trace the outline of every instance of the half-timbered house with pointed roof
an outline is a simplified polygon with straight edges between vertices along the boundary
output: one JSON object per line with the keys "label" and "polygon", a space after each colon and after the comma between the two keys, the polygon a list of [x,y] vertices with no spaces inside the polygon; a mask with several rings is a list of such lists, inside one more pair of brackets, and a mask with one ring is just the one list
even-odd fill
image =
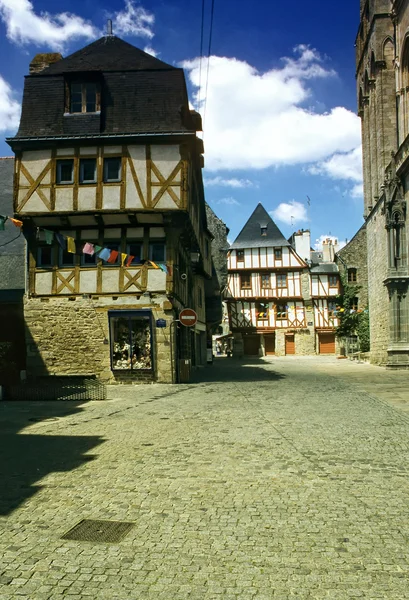
{"label": "half-timbered house with pointed roof", "polygon": [[228,258],[228,282],[225,298],[227,304],[231,331],[234,336],[234,347],[237,354],[259,355],[268,354],[314,354],[314,327],[308,266],[283,235],[262,205],[258,205],[230,248]]}
{"label": "half-timbered house with pointed roof", "polygon": [[[108,380],[174,382],[178,360],[191,358],[199,364],[205,362],[206,336],[206,307],[205,280],[212,277],[211,235],[207,228],[202,178],[203,144],[196,134],[201,128],[200,115],[190,110],[183,70],[167,64],[110,34],[63,59],[59,53],[37,55],[30,65],[30,74],[26,76],[20,127],[15,137],[7,140],[15,153],[14,212],[21,219],[28,244],[27,285],[25,304],[25,321],[29,340],[27,364],[28,375],[59,374],[94,374]],[[185,307],[193,308],[199,317],[196,325],[188,329],[177,324],[178,313]]]}

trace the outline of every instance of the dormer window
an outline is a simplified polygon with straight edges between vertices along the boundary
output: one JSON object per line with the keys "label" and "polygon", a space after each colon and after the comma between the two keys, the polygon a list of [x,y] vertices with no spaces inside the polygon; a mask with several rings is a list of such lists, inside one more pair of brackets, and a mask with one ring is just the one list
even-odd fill
{"label": "dormer window", "polygon": [[260,223],[260,232],[262,237],[268,236],[267,235],[267,223],[263,222],[265,223]]}
{"label": "dormer window", "polygon": [[73,82],[70,84],[69,111],[71,113],[94,113],[100,111],[100,98],[99,87],[96,82]]}

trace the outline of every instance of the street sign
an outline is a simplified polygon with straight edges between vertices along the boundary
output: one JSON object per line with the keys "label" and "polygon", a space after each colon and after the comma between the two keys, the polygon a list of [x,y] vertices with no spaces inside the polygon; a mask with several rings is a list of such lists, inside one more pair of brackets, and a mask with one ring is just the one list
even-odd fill
{"label": "street sign", "polygon": [[190,327],[195,325],[197,321],[197,314],[194,310],[189,308],[184,308],[179,314],[179,320],[181,324],[185,326]]}
{"label": "street sign", "polygon": [[159,328],[166,328],[166,320],[164,319],[157,319],[156,322],[156,327]]}

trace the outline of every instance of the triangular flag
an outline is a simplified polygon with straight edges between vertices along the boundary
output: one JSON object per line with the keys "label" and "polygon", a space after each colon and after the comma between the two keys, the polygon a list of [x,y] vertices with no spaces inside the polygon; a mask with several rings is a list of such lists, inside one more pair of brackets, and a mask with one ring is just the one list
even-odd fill
{"label": "triangular flag", "polygon": [[111,250],[109,259],[108,260],[109,263],[115,263],[117,260],[119,253],[119,252],[115,250]]}
{"label": "triangular flag", "polygon": [[95,253],[99,253],[102,249],[102,247],[100,246],[95,244],[94,247]]}
{"label": "triangular flag", "polygon": [[47,244],[52,244],[54,237],[54,232],[50,230],[44,229],[45,236],[45,240]]}
{"label": "triangular flag", "polygon": [[124,266],[125,261],[128,255],[124,253],[121,253],[121,266]]}
{"label": "triangular flag", "polygon": [[154,262],[151,260],[149,261],[150,263],[155,269],[159,269],[158,265]]}
{"label": "triangular flag", "polygon": [[5,230],[5,222],[6,222],[8,217],[6,216],[1,216],[0,214],[0,230]]}
{"label": "triangular flag", "polygon": [[167,264],[162,263],[158,263],[158,265],[161,270],[162,271],[166,273],[168,273],[168,271],[166,265]]}
{"label": "triangular flag", "polygon": [[21,228],[23,226],[23,222],[20,220],[9,217],[9,220],[17,227]]}
{"label": "triangular flag", "polygon": [[126,263],[127,268],[128,267],[130,266],[132,262],[135,257],[131,255],[130,254]]}
{"label": "triangular flag", "polygon": [[92,243],[86,242],[83,248],[83,252],[84,254],[88,254],[92,256],[94,255],[95,251],[94,245]]}
{"label": "triangular flag", "polygon": [[67,251],[70,253],[76,253],[76,247],[74,238],[67,236]]}

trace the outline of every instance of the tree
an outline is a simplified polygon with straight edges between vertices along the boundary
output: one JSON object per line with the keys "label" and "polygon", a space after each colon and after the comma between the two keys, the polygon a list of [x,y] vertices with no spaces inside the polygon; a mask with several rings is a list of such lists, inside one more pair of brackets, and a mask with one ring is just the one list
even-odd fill
{"label": "tree", "polygon": [[337,338],[347,338],[357,335],[358,337],[361,352],[366,352],[370,350],[369,331],[369,315],[368,308],[361,309],[357,309],[356,302],[356,298],[361,286],[349,284],[344,273],[341,273],[342,293],[337,298],[337,314],[339,321],[339,325],[336,331]]}

